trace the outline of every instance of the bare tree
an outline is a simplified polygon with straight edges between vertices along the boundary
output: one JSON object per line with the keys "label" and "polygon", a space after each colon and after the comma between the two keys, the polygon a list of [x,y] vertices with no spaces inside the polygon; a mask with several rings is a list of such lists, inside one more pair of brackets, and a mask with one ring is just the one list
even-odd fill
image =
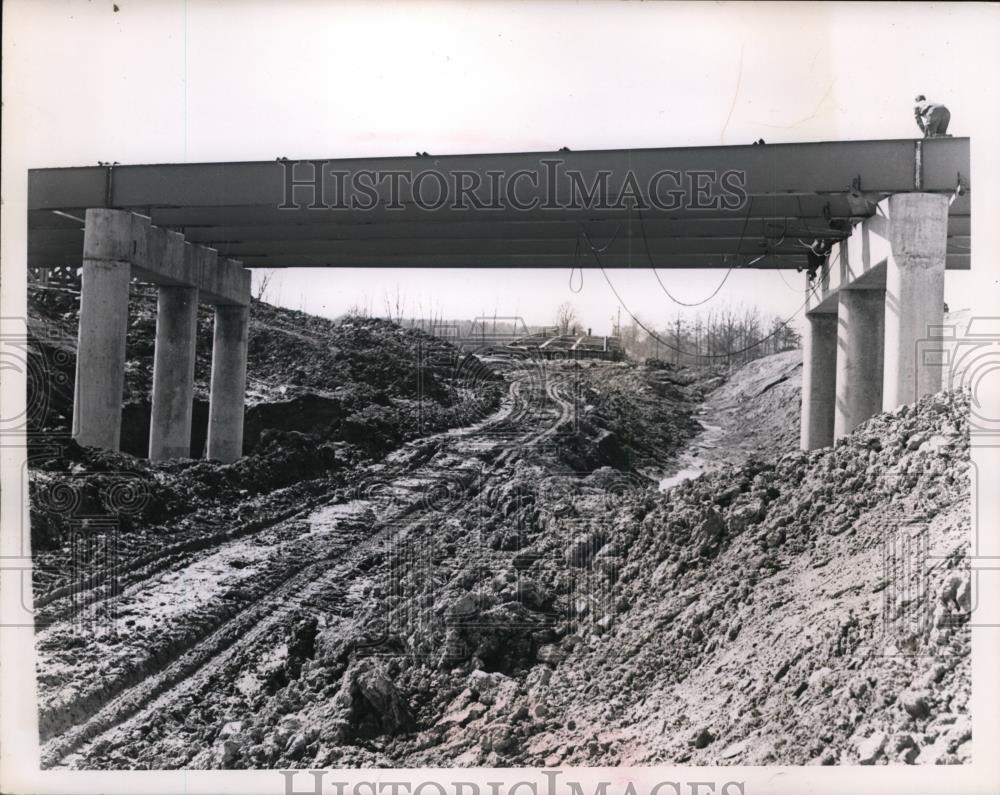
{"label": "bare tree", "polygon": [[256,291],[254,296],[258,302],[265,302],[269,297],[269,288],[276,271],[272,270],[266,270],[258,271],[259,275]]}
{"label": "bare tree", "polygon": [[565,335],[570,333],[570,331],[575,325],[577,321],[577,315],[574,306],[569,302],[563,302],[557,309],[555,321],[559,334]]}

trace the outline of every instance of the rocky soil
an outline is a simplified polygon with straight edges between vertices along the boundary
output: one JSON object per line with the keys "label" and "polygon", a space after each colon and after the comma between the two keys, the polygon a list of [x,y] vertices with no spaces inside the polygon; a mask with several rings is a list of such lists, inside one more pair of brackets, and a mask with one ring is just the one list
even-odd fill
{"label": "rocky soil", "polygon": [[[153,505],[161,487],[194,510],[159,521],[139,512],[116,538],[114,578],[101,566],[109,547],[68,545],[60,528],[50,551],[40,554],[35,596],[43,618],[37,636],[43,765],[108,769],[486,765],[957,763],[969,759],[969,577],[963,561],[969,545],[967,397],[950,391],[872,419],[831,449],[801,454],[783,419],[797,413],[796,353],[756,362],[721,385],[715,375],[628,363],[486,359],[466,385],[443,373],[438,404],[452,410],[455,391],[477,399],[462,428],[403,431],[375,451],[347,438],[334,422],[307,429],[265,429],[250,454],[274,479],[254,486],[251,472],[201,461],[152,466],[120,455],[110,463],[146,483]],[[706,417],[721,417],[723,433],[747,432],[712,463],[719,468],[662,493],[644,472],[668,470],[697,436]],[[359,331],[330,324],[308,334],[261,309],[259,321],[290,346],[257,367],[289,366],[301,332],[318,358],[324,345],[364,350],[365,342],[335,342]],[[78,474],[98,479],[107,454],[69,448],[71,454],[36,468],[33,493],[38,504]],[[385,391],[393,408],[407,401],[367,358],[353,361],[337,383]],[[386,336],[412,348],[430,343],[386,323],[360,325],[374,352]],[[313,381],[307,366],[302,388],[325,399],[339,387]],[[259,405],[268,405],[287,383],[266,382]],[[301,479],[327,453],[335,463],[319,477]],[[387,366],[407,372],[404,355]],[[82,548],[92,555],[74,570]]]}
{"label": "rocky soil", "polygon": [[475,359],[465,359],[447,343],[378,319],[347,318],[338,323],[257,302],[252,307],[248,359],[248,402],[243,459],[229,466],[197,459],[204,445],[211,355],[211,311],[203,306],[199,315],[192,459],[154,464],[136,456],[146,453],[155,323],[155,291],[133,288],[124,391],[123,455],[79,447],[70,438],[79,294],[74,289],[34,287],[28,301],[33,402],[29,441],[32,546],[35,554],[34,582],[46,593],[71,586],[74,577],[109,550],[108,521],[118,530],[113,540],[116,556],[148,556],[165,542],[210,545],[221,538],[273,523],[350,482],[352,470],[428,433],[477,422],[496,410],[505,387],[502,377]]}
{"label": "rocky soil", "polygon": [[969,577],[962,560],[968,549],[967,403],[961,394],[946,393],[872,420],[835,448],[808,454],[796,452],[708,475],[663,494],[615,490],[621,475],[604,470],[570,481],[527,458],[510,463],[507,479],[482,495],[488,508],[477,522],[453,514],[419,533],[428,557],[382,559],[369,572],[371,597],[353,630],[318,625],[312,653],[297,678],[261,708],[239,709],[224,716],[232,730],[217,762],[236,766],[421,765],[810,764],[957,763],[970,758]]}

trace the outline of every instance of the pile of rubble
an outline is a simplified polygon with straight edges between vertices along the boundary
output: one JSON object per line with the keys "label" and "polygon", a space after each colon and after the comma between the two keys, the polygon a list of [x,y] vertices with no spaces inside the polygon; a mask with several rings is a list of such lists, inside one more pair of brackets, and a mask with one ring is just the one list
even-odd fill
{"label": "pile of rubble", "polygon": [[637,488],[627,473],[605,467],[585,477],[558,475],[536,459],[514,459],[477,502],[419,524],[397,554],[374,560],[367,572],[368,606],[350,631],[319,628],[313,653],[293,680],[257,714],[240,716],[241,731],[228,738],[231,766],[506,765],[948,763],[969,759],[969,610],[968,403],[961,393],[946,392],[874,418],[830,449],[731,466],[663,493]]}

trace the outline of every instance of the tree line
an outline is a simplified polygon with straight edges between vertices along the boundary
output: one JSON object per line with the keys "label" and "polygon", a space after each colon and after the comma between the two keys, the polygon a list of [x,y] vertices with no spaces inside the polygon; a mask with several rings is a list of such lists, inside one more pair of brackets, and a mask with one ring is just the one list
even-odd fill
{"label": "tree line", "polygon": [[686,318],[678,315],[674,320],[659,324],[642,323],[653,333],[649,333],[633,319],[625,323],[615,323],[622,346],[631,358],[660,360],[688,366],[741,365],[761,357],[801,347],[801,335],[784,319],[774,315],[764,315],[757,307],[723,306]]}

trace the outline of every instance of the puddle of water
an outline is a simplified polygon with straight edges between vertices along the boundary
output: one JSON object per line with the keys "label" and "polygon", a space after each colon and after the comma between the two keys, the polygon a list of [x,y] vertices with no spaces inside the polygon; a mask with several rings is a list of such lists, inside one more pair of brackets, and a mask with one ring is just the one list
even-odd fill
{"label": "puddle of water", "polygon": [[685,481],[696,478],[705,471],[699,467],[689,467],[680,470],[673,475],[663,478],[659,482],[659,490],[664,491]]}
{"label": "puddle of water", "polygon": [[660,479],[658,487],[659,491],[665,491],[684,482],[698,477],[712,466],[697,454],[697,450],[710,450],[716,448],[723,432],[721,426],[713,425],[702,422],[703,431],[691,442],[688,450],[679,458],[680,469]]}

